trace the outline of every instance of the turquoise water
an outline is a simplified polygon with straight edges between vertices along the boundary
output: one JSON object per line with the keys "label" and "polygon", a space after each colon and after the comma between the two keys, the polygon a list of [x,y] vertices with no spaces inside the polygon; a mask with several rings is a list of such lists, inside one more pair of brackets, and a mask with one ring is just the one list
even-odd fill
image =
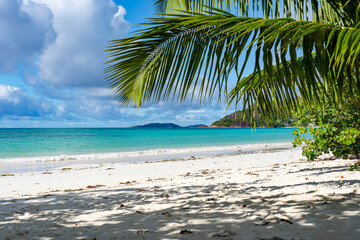
{"label": "turquoise water", "polygon": [[292,140],[292,133],[294,129],[289,128],[275,129],[258,129],[254,130],[250,129],[143,129],[107,128],[71,129],[0,129],[0,159],[7,159],[29,157],[53,156],[91,154],[122,152],[143,151],[157,149],[188,148],[218,146],[239,145],[243,144],[266,143],[288,142]]}

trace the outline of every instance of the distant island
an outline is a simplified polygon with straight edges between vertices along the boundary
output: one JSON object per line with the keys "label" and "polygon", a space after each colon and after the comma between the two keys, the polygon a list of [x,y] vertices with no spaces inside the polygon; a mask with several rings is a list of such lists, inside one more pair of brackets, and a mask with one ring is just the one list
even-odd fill
{"label": "distant island", "polygon": [[[148,124],[135,126],[130,128],[161,128],[171,129],[194,128],[250,128],[254,126],[251,122],[248,112],[245,113],[245,120],[242,116],[243,112],[241,111],[236,111],[214,122],[209,126],[202,124],[191,125],[183,127],[173,123],[150,123]],[[267,125],[265,121],[262,121],[257,113],[255,113],[255,122],[257,127],[269,127],[273,128],[290,127],[294,127],[293,119],[288,119],[280,121],[272,122]]]}
{"label": "distant island", "polygon": [[139,129],[146,128],[161,128],[172,129],[189,128],[200,128],[207,127],[206,125],[202,124],[192,125],[184,127],[178,125],[173,123],[150,123],[148,124],[135,126],[130,128],[141,128]]}
{"label": "distant island", "polygon": [[185,127],[188,128],[206,128],[209,126],[202,124],[198,124],[196,125],[192,125]]}
{"label": "distant island", "polygon": [[[137,128],[141,129],[148,128],[153,128],[174,129],[197,128],[250,128],[254,126],[251,122],[248,113],[245,114],[245,119],[242,118],[242,111],[237,111],[230,114],[214,122],[209,126],[203,124],[199,124],[186,126],[182,126],[172,123],[152,123],[141,125],[130,127],[133,128]],[[288,119],[267,124],[261,120],[257,113],[255,116],[255,122],[257,127],[269,127],[273,128],[290,127],[294,127],[293,119]]]}

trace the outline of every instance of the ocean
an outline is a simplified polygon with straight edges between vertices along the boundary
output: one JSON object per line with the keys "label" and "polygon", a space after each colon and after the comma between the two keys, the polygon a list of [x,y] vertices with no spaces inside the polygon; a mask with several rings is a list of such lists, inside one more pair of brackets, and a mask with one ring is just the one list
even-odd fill
{"label": "ocean", "polygon": [[125,161],[127,157],[168,154],[185,153],[189,152],[218,150],[225,149],[232,146],[267,143],[274,143],[289,142],[293,139],[292,134],[294,129],[290,128],[265,128],[251,129],[245,128],[211,129],[202,128],[186,129],[142,129],[120,128],[50,128],[22,129],[0,129],[0,162],[30,162],[84,159],[111,158],[123,158]]}

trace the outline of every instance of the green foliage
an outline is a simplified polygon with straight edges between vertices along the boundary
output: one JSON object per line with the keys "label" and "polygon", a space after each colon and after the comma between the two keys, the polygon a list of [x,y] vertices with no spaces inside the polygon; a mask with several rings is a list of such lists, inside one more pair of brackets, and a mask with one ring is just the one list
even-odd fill
{"label": "green foliage", "polygon": [[125,106],[132,104],[139,107],[146,102],[156,102],[172,99],[181,102],[191,98],[202,102],[214,99],[221,101],[225,98],[228,105],[232,103],[242,109],[258,110],[268,120],[272,119],[289,118],[291,112],[305,105],[331,103],[334,107],[342,96],[343,86],[347,83],[355,94],[360,94],[360,74],[359,70],[360,46],[360,0],[292,0],[288,1],[274,0],[255,1],[229,0],[154,0],[155,11],[164,15],[148,20],[141,29],[128,38],[110,41],[107,51],[108,59],[105,73],[109,86],[113,90],[115,99]]}
{"label": "green foliage", "polygon": [[360,170],[360,162],[356,162],[355,164],[351,165],[349,170],[352,171],[356,170],[356,171]]}
{"label": "green foliage", "polygon": [[227,127],[234,126],[236,122],[236,120],[234,119],[229,118],[225,117],[221,119],[217,121],[216,121],[211,125],[214,126],[223,126]]}
{"label": "green foliage", "polygon": [[275,128],[280,127],[290,127],[294,126],[293,122],[289,119],[283,120],[275,120],[267,122],[261,119],[257,113],[253,119],[252,119],[249,113],[249,111],[238,111],[226,116],[219,120],[215,121],[212,125],[213,126],[224,127],[254,127],[252,126],[261,127],[271,127]]}
{"label": "green foliage", "polygon": [[[350,99],[347,99],[336,109],[328,105],[323,107],[319,106],[315,107],[311,110],[307,109],[297,113],[298,121],[296,122],[298,129],[293,132],[295,139],[293,143],[294,147],[303,145],[303,155],[309,160],[313,160],[322,154],[327,154],[331,153],[336,157],[346,159],[350,157],[360,158],[360,98]],[[355,165],[352,169],[358,169],[359,165]],[[316,126],[310,126],[311,124]]]}

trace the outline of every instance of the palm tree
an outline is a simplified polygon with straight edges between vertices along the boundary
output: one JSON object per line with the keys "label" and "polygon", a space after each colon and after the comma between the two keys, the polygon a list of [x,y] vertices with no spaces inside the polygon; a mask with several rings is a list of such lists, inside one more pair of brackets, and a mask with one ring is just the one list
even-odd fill
{"label": "palm tree", "polygon": [[[345,86],[354,95],[358,95],[360,91],[359,59],[360,53],[360,0],[261,0],[154,0],[155,11],[161,15],[143,24],[141,29],[128,38],[110,41],[107,51],[109,58],[105,72],[109,85],[113,89],[115,98],[123,105],[133,104],[140,107],[144,102],[156,102],[172,98],[181,102],[187,98],[197,96],[200,101],[210,99],[225,100],[227,104],[234,103],[250,111],[256,109],[268,118],[287,117],[302,104],[310,106],[314,103],[320,104],[329,101],[336,106],[342,98]],[[250,70],[250,74],[243,76]]]}

